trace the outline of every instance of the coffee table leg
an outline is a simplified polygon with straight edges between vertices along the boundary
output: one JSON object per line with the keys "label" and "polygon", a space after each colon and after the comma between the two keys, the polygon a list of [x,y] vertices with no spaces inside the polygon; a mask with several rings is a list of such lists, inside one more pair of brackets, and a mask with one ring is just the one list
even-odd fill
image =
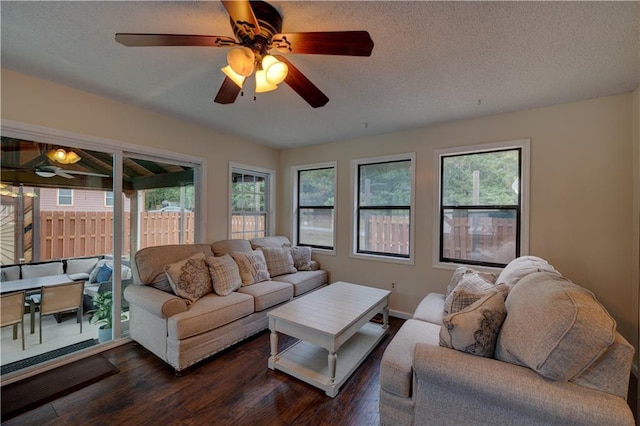
{"label": "coffee table leg", "polygon": [[382,328],[385,329],[389,328],[388,327],[389,311],[388,305],[383,308],[383,324]]}
{"label": "coffee table leg", "polygon": [[329,374],[330,378],[330,383],[333,384],[335,383],[336,369],[337,360],[337,356],[336,352],[329,352],[328,359]]}
{"label": "coffee table leg", "polygon": [[275,367],[275,362],[277,357],[278,349],[278,337],[275,326],[275,320],[270,318],[269,320],[270,322],[270,349],[271,355],[268,362],[268,367],[273,370]]}

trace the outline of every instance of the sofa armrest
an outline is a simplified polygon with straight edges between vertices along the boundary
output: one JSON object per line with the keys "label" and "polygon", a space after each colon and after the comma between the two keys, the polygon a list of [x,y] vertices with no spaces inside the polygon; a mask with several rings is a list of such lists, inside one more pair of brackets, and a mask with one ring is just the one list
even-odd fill
{"label": "sofa armrest", "polygon": [[157,316],[167,318],[181,312],[187,311],[187,305],[184,299],[149,286],[137,285],[128,285],[124,292],[125,299],[132,305],[135,305]]}
{"label": "sofa armrest", "polygon": [[478,424],[565,424],[600,425],[604,424],[635,425],[631,410],[623,398],[567,382],[547,380],[528,368],[492,359],[480,357],[433,345],[417,344],[414,352],[415,414],[416,424],[427,421],[437,424],[461,424],[467,422]]}

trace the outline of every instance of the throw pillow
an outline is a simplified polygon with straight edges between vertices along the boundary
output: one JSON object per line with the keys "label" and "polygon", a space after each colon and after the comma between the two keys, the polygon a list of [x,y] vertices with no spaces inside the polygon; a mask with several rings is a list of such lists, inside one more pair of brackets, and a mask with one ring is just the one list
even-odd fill
{"label": "throw pillow", "polygon": [[231,255],[238,266],[243,286],[254,284],[260,282],[269,280],[270,277],[265,258],[262,251],[257,250],[249,252],[232,252]]}
{"label": "throw pillow", "polygon": [[458,285],[465,274],[477,274],[484,278],[487,282],[496,283],[496,275],[492,273],[487,272],[483,272],[475,270],[466,266],[459,266],[454,272],[451,279],[446,291],[445,297],[449,295]]}
{"label": "throw pillow", "polygon": [[511,287],[515,286],[523,277],[536,272],[550,272],[560,276],[560,273],[544,259],[534,256],[521,256],[510,262],[502,271],[498,277],[496,282],[500,283],[504,283]]}
{"label": "throw pillow", "polygon": [[440,331],[440,346],[441,346],[484,357],[493,357],[496,345],[496,340],[507,313],[502,292],[498,291],[492,291],[487,294],[466,308],[459,312],[443,317],[442,325]]}
{"label": "throw pillow", "polygon": [[[464,299],[472,303],[490,291],[494,289],[495,286],[490,277],[483,273],[474,271],[472,272],[465,272],[461,277],[457,285],[445,299],[444,310],[446,314],[452,313],[452,305],[455,300],[459,302],[464,302],[458,295],[465,294],[463,292],[467,293],[467,297]],[[473,293],[479,296],[473,300],[469,299],[468,293]],[[456,309],[461,309],[469,305],[462,305],[459,303]]]}
{"label": "throw pillow", "polygon": [[100,283],[103,282],[109,281],[111,277],[112,273],[112,269],[107,264],[103,264],[99,269],[96,275],[96,282]]}
{"label": "throw pillow", "polygon": [[237,264],[230,255],[226,254],[220,257],[215,257],[211,256],[206,259],[209,268],[209,272],[212,280],[213,289],[215,293],[221,296],[226,296],[241,287],[242,282]]}
{"label": "throw pillow", "polygon": [[312,266],[311,259],[312,251],[311,247],[301,246],[295,246],[291,248],[291,255],[293,259],[295,269],[298,271],[307,271],[311,270]]}
{"label": "throw pillow", "polygon": [[566,381],[571,380],[585,371],[604,354],[615,340],[616,334],[616,323],[591,292],[571,282],[555,272],[535,272],[524,277],[512,288],[506,301],[506,306],[509,313],[505,321],[499,336],[496,349],[496,358],[504,361],[526,366],[549,379]]}
{"label": "throw pillow", "polygon": [[204,253],[198,253],[186,259],[165,266],[165,272],[171,286],[176,294],[186,300],[188,304],[192,304],[205,295],[212,292],[212,285],[208,267],[206,263]]}
{"label": "throw pillow", "polygon": [[274,277],[285,274],[294,273],[298,270],[295,269],[290,247],[262,247],[258,249],[264,254],[270,277]]}

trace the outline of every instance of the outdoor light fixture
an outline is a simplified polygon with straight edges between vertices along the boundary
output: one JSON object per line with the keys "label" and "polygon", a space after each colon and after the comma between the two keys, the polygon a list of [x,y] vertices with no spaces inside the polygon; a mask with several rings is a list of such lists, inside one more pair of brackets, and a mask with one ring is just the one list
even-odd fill
{"label": "outdoor light fixture", "polygon": [[241,89],[246,78],[250,76],[255,72],[256,87],[254,92],[261,93],[270,91],[276,89],[278,84],[284,81],[288,72],[288,67],[286,63],[280,61],[272,55],[265,55],[260,58],[248,47],[235,48],[230,50],[227,56],[228,66],[221,69],[223,73],[233,81]]}
{"label": "outdoor light fixture", "polygon": [[[68,152],[61,148],[57,149],[53,149],[48,151],[46,155],[51,160],[63,164],[72,164],[76,163],[82,159],[75,152],[71,151]],[[45,177],[52,177],[50,176],[45,176],[39,175]]]}

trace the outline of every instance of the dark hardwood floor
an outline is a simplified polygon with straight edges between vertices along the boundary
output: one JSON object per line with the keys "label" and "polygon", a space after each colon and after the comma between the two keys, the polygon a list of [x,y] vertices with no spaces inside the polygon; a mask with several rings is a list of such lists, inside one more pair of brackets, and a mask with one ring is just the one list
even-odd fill
{"label": "dark hardwood floor", "polygon": [[[390,335],[386,337],[341,389],[336,398],[332,399],[319,390],[281,372],[269,370],[266,365],[269,354],[269,334],[265,331],[199,364],[183,377],[175,376],[172,369],[138,344],[131,343],[103,353],[105,357],[119,368],[120,372],[89,386],[2,423],[6,425],[60,424],[65,425],[200,425],[204,424],[227,425],[379,425],[378,403],[379,399],[379,365],[384,350],[404,320],[390,318]],[[632,375],[633,389],[629,397],[635,415],[636,381]],[[292,342],[291,338],[283,335],[280,340],[282,345]]]}
{"label": "dark hardwood floor", "polygon": [[[379,365],[384,350],[404,320],[390,318],[390,332],[345,384],[336,397],[332,399],[319,390],[281,372],[267,369],[267,360],[270,352],[268,331],[263,332],[199,364],[183,377],[177,377],[170,367],[139,345],[131,343],[102,354],[121,371],[117,374],[2,423],[3,425],[62,424],[74,425],[161,424],[199,425],[204,424],[229,425],[377,425],[379,421],[378,407],[379,395]],[[280,336],[281,348],[294,340],[286,336]]]}

